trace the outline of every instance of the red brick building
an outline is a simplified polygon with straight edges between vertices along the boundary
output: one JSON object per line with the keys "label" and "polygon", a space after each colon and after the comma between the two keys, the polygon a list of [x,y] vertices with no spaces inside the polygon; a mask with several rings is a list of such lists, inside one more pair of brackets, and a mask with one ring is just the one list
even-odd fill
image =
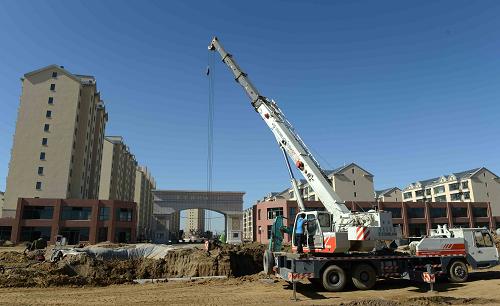
{"label": "red brick building", "polygon": [[[500,217],[493,217],[489,203],[477,202],[430,202],[426,203],[412,202],[355,202],[349,201],[345,203],[351,211],[366,211],[377,207],[381,210],[391,211],[393,216],[393,223],[401,225],[404,237],[418,236],[425,235],[429,229],[434,228],[438,225],[447,224],[451,227],[487,227],[491,229],[496,229],[500,224]],[[268,243],[274,214],[281,215],[285,217],[284,223],[287,227],[293,225],[295,216],[299,210],[296,201],[291,201],[283,199],[277,199],[273,201],[263,201],[253,206],[254,241],[264,243]],[[321,202],[317,201],[305,201],[304,203],[307,209],[315,210],[316,209],[323,210],[324,208]],[[285,235],[285,242],[290,242],[291,238]]]}
{"label": "red brick building", "polygon": [[32,241],[40,237],[45,237],[53,244],[57,235],[62,235],[67,238],[68,244],[75,244],[81,242],[95,243],[104,241],[119,242],[136,242],[137,203],[112,200],[52,199],[26,198],[19,198],[15,218],[0,218],[0,240],[10,240],[16,243],[27,241]]}

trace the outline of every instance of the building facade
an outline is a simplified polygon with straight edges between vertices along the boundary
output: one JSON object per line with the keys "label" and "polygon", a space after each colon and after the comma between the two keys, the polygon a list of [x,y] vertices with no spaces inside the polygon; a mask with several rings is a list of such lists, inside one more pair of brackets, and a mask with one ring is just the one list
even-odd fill
{"label": "building facade", "polygon": [[[346,201],[346,206],[352,211],[367,211],[371,209],[376,209],[390,211],[393,217],[393,224],[401,226],[403,237],[412,237],[421,236],[427,234],[430,229],[434,228],[438,225],[446,224],[451,227],[486,227],[494,229],[500,226],[500,217],[493,217],[489,203],[473,202],[464,203],[448,202],[432,202],[423,203],[401,202],[366,201]],[[293,226],[298,209],[297,202],[283,199],[277,199],[272,201],[263,201],[253,206],[254,222],[253,230],[254,234],[253,241],[264,243],[268,243],[271,233],[271,229],[275,216],[284,216],[284,226]],[[321,202],[317,201],[304,201],[307,210],[323,210],[325,209]],[[291,242],[291,236],[286,234],[284,242]]]}
{"label": "building facade", "polygon": [[[356,164],[352,163],[333,170],[326,170],[324,171],[327,176],[334,191],[345,201],[372,201],[374,193],[373,175]],[[309,185],[306,180],[301,180],[299,186],[299,192],[303,200],[312,201],[317,201],[319,200],[314,191]],[[291,186],[288,190],[288,195],[283,192],[279,193],[272,193],[268,196],[272,197],[282,197],[289,200],[296,200],[296,197]]]}
{"label": "building facade", "polygon": [[95,198],[95,193],[98,183],[98,177],[91,181],[92,172],[99,168],[101,157],[98,153],[102,145],[98,140],[104,133],[106,118],[104,104],[100,97],[94,77],[73,74],[58,65],[52,65],[27,73],[22,79],[22,90],[9,166],[5,196],[4,215],[11,216],[15,213],[18,197],[37,198],[67,198],[82,199]]}
{"label": "building facade", "polygon": [[253,207],[249,207],[243,211],[243,241],[254,241],[254,229],[253,231],[254,224],[254,220]]}
{"label": "building facade", "polygon": [[398,202],[402,201],[402,190],[397,187],[393,187],[387,189],[375,191],[375,199],[376,201],[387,202]]}
{"label": "building facade", "polygon": [[152,240],[153,218],[153,196],[152,191],[157,187],[153,177],[146,167],[139,166],[136,168],[135,185],[135,190],[134,201],[137,203],[138,215],[137,232],[138,240]]}
{"label": "building facade", "polygon": [[135,193],[135,187],[137,163],[134,156],[130,151],[128,147],[124,142],[122,136],[105,136],[104,138],[102,162],[100,178],[99,199],[108,200],[134,201]]}
{"label": "building facade", "polygon": [[49,199],[19,198],[15,218],[0,218],[0,235],[9,237],[12,242],[17,243],[34,240],[42,237],[55,244],[56,235],[61,235],[66,237],[68,244],[77,244],[83,242],[95,243],[107,241],[114,242],[132,243],[136,241],[137,210],[135,202],[71,199]]}
{"label": "building facade", "polygon": [[189,238],[191,234],[195,234],[194,235],[203,233],[205,230],[205,213],[206,213],[204,209],[188,209],[186,212],[186,221],[184,230],[185,236],[186,234],[185,238]]}
{"label": "building facade", "polygon": [[489,202],[494,216],[500,216],[500,180],[498,176],[486,168],[482,167],[433,178],[412,183],[403,189],[403,201],[408,202],[469,202]]}

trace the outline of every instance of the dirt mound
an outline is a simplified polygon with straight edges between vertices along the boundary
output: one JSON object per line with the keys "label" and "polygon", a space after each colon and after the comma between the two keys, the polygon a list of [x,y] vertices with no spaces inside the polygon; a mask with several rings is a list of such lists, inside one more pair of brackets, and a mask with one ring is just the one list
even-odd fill
{"label": "dirt mound", "polygon": [[92,257],[83,253],[78,255],[69,255],[57,263],[44,262],[40,263],[32,261],[21,253],[15,252],[8,252],[0,253],[0,263],[6,267],[5,273],[0,275],[0,287],[39,287],[62,286],[80,286],[84,285],[101,286],[116,284],[131,283],[133,279],[179,277],[216,276],[241,277],[254,274],[262,271],[262,255],[265,247],[260,245],[242,245],[240,246],[224,246],[208,252],[203,250],[183,248],[171,251],[163,258],[158,260],[150,259],[105,260]]}
{"label": "dirt mound", "polygon": [[494,235],[494,239],[497,249],[499,249],[500,251],[500,236],[498,235]]}

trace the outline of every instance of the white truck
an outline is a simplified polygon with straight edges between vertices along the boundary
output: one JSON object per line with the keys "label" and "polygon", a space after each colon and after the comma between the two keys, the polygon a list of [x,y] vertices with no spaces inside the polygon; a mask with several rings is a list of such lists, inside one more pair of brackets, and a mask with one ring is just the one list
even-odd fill
{"label": "white truck", "polygon": [[[491,234],[485,229],[449,229],[443,226],[431,231],[429,235],[411,246],[415,249],[414,254],[397,252],[394,247],[396,241],[401,240],[401,228],[393,225],[391,212],[379,210],[371,210],[367,212],[351,212],[330,185],[327,177],[312,154],[278,106],[276,102],[260,94],[230,54],[226,51],[215,36],[209,44],[208,49],[219,53],[222,59],[251,100],[252,105],[272,132],[283,153],[295,194],[300,195],[289,160],[291,159],[325,207],[326,211],[307,211],[300,196],[296,197],[300,211],[295,218],[295,224],[299,215],[304,214],[307,221],[306,232],[306,244],[303,249],[306,255],[296,254],[295,225],[290,229],[283,228],[283,217],[276,217],[271,233],[272,237],[269,248],[264,255],[264,270],[268,273],[273,273],[289,281],[306,278],[330,291],[342,291],[350,279],[358,289],[369,289],[373,287],[377,278],[396,277],[405,279],[422,280],[444,274],[453,282],[467,281],[469,265],[476,269],[490,267],[499,263],[498,251],[494,246]],[[280,252],[283,238],[282,231],[292,234],[292,253]]]}

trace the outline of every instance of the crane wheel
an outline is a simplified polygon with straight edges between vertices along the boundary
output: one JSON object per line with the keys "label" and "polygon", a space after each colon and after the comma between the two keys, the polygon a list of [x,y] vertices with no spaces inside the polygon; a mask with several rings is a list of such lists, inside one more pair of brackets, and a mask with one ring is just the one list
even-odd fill
{"label": "crane wheel", "polygon": [[448,279],[453,283],[462,283],[467,281],[468,275],[468,269],[467,265],[464,261],[460,260],[456,260],[451,263],[448,269]]}
{"label": "crane wheel", "polygon": [[266,250],[264,253],[263,260],[263,269],[265,274],[269,275],[273,274],[274,260],[274,258],[272,253],[270,250]]}
{"label": "crane wheel", "polygon": [[376,272],[373,267],[367,264],[360,264],[355,266],[352,275],[352,281],[354,285],[357,289],[364,290],[368,290],[374,287],[376,280]]}
{"label": "crane wheel", "polygon": [[321,279],[323,287],[328,291],[333,292],[338,292],[343,290],[347,283],[347,279],[346,272],[340,267],[336,265],[330,265],[323,271]]}

